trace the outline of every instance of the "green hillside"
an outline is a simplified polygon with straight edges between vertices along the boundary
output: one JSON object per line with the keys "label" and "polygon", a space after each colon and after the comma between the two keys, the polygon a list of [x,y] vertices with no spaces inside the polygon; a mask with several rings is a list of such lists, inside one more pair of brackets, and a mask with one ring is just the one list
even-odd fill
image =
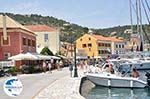
{"label": "green hillside", "polygon": [[[7,13],[5,14],[17,21],[23,25],[28,25],[43,24],[53,27],[64,27],[64,23],[65,24],[70,24],[70,23],[60,19],[54,18],[56,17],[48,16],[43,16],[35,14],[27,15],[15,14],[9,13]],[[89,29],[87,27],[83,27],[76,24],[72,24],[69,26],[65,26],[66,27],[62,29],[61,34],[61,40],[63,41],[67,41],[71,42],[73,41],[85,33],[87,33]],[[130,29],[130,26],[119,26],[115,27],[102,29],[91,29],[93,30],[95,34],[100,34],[106,36],[110,36],[112,32],[117,32],[112,36],[122,37],[126,39],[128,39],[130,35],[130,34],[125,33],[123,32],[127,29]],[[146,31],[150,31],[150,26],[146,25],[144,26],[146,30]],[[2,13],[0,13],[0,14],[4,14]]]}

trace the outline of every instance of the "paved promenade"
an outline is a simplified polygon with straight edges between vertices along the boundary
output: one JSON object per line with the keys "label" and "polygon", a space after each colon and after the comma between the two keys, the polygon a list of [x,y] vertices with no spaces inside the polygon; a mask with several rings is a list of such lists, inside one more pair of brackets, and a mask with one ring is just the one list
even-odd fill
{"label": "paved promenade", "polygon": [[35,99],[86,99],[80,95],[79,90],[80,86],[81,78],[83,75],[82,71],[78,71],[78,73],[79,77],[75,78],[72,78],[68,75],[62,78],[57,80],[41,91],[34,97],[32,98]]}
{"label": "paved promenade", "polygon": [[[54,73],[48,73],[50,72],[44,73],[32,74],[28,74],[18,75],[17,77],[19,78],[23,85],[23,90],[19,96],[13,98],[14,99],[31,99],[44,88],[45,88],[49,85],[63,77],[67,77],[65,76],[69,75],[69,69],[67,68],[63,68],[62,71],[55,70],[51,71]],[[9,97],[8,95],[6,95],[3,89],[3,85],[6,79],[11,78],[9,77],[4,77],[0,78],[0,99],[13,99],[11,98],[13,97]]]}

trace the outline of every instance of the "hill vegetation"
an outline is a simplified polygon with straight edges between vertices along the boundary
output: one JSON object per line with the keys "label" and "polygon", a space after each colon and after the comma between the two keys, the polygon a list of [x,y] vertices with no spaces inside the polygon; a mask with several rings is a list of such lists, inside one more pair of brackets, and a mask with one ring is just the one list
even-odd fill
{"label": "hill vegetation", "polygon": [[[88,27],[83,27],[76,24],[72,24],[69,22],[59,19],[56,18],[51,16],[43,16],[35,14],[27,15],[15,14],[9,13],[7,13],[5,14],[17,21],[23,25],[30,25],[43,24],[53,27],[61,28],[61,41],[67,41],[71,42],[73,41],[84,34],[84,33],[88,33],[89,29]],[[125,33],[123,32],[127,29],[131,29],[130,28],[129,24],[128,26],[118,26],[110,28],[100,29],[91,29],[95,34],[99,34],[105,36],[111,36],[122,37],[126,39],[128,39],[130,35],[129,33]],[[150,26],[146,25],[144,25],[145,29],[146,29],[145,31],[150,33]],[[68,26],[64,26],[64,24],[71,24]],[[0,14],[4,14],[2,13],[0,13]],[[134,27],[135,29],[135,26]]]}

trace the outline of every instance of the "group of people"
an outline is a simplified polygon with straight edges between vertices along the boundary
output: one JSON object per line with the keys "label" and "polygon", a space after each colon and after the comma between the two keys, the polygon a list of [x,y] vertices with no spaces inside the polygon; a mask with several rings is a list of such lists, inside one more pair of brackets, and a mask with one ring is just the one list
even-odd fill
{"label": "group of people", "polygon": [[51,74],[52,72],[51,73],[52,65],[50,61],[46,62],[47,61],[43,61],[43,71],[46,72],[47,70],[47,66]]}
{"label": "group of people", "polygon": [[63,65],[63,64],[62,60],[57,60],[55,63],[54,60],[53,59],[49,61],[43,61],[42,66],[44,72],[48,71],[46,70],[48,69],[50,73],[52,73],[51,69],[52,71],[52,66],[56,66],[57,70],[61,70],[61,68]]}
{"label": "group of people", "polygon": [[[133,68],[131,73],[131,77],[136,78],[138,78],[140,76],[139,73],[136,68]],[[109,73],[114,74],[114,69],[112,64],[109,64],[107,67],[107,72],[111,72]]]}

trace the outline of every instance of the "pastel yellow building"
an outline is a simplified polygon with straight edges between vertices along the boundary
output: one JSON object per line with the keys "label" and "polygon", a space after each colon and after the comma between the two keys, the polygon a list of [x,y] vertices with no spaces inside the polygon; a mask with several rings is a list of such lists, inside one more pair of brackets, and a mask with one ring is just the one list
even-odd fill
{"label": "pastel yellow building", "polygon": [[83,53],[83,49],[84,51],[89,58],[98,57],[106,57],[110,54],[121,54],[119,53],[123,54],[125,50],[124,47],[125,42],[122,40],[116,39],[118,38],[110,37],[105,37],[100,35],[86,34],[84,35],[78,39],[77,38],[76,42],[77,51],[79,54],[81,49]]}
{"label": "pastel yellow building", "polygon": [[31,30],[37,35],[36,38],[36,49],[39,54],[44,47],[48,47],[54,54],[58,52],[60,48],[59,32],[60,31],[56,29],[45,25],[30,25],[25,27],[27,27],[27,28]]}
{"label": "pastel yellow building", "polygon": [[76,41],[76,46],[78,51],[83,50],[84,50],[88,57],[93,58],[91,57],[96,57],[109,54],[109,50],[111,47],[111,43],[108,39],[104,37],[99,35],[86,34],[84,35],[78,39]]}

